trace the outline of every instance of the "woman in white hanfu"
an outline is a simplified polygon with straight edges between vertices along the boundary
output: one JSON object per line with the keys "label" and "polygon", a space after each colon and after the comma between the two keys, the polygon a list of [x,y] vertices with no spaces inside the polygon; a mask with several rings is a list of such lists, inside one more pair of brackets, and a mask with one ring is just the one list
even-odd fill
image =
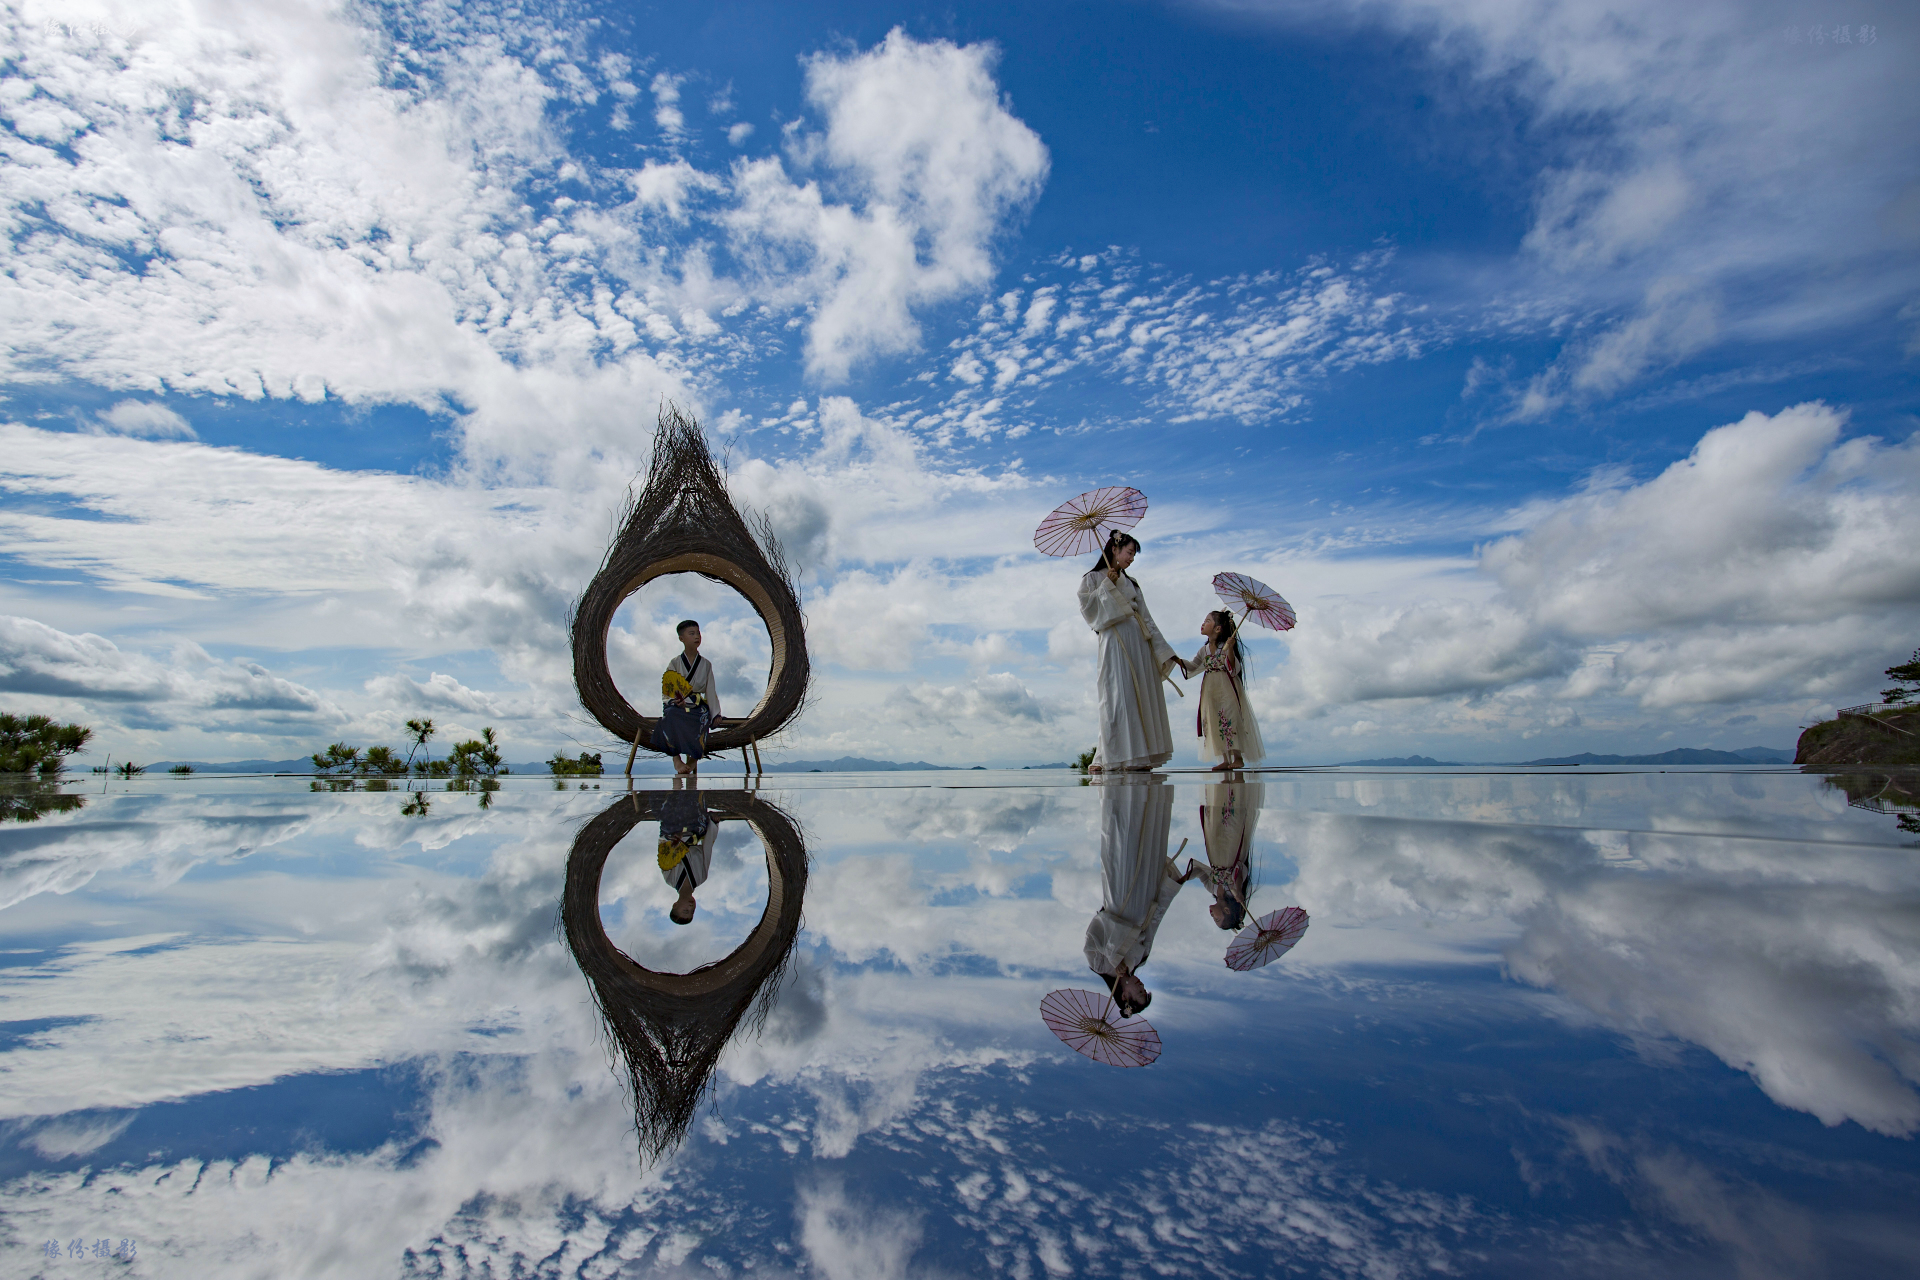
{"label": "woman in white hanfu", "polygon": [[1090,968],[1103,978],[1123,1017],[1132,1017],[1148,1006],[1152,998],[1136,974],[1147,960],[1165,912],[1184,882],[1167,853],[1174,789],[1158,779],[1111,779],[1101,783],[1101,841],[1102,905],[1087,927],[1083,951]]}
{"label": "woman in white hanfu", "polygon": [[1099,742],[1089,771],[1148,770],[1166,762],[1172,756],[1173,742],[1160,681],[1181,662],[1149,613],[1138,584],[1126,571],[1141,548],[1137,539],[1117,530],[1110,534],[1098,564],[1083,577],[1078,593],[1081,615],[1098,636],[1098,672]]}

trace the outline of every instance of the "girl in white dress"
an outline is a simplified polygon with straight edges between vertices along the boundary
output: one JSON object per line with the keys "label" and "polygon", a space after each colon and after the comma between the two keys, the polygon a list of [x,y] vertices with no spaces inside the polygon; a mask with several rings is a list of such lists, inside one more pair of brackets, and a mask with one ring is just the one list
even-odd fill
{"label": "girl in white dress", "polygon": [[1200,740],[1199,754],[1203,760],[1220,761],[1213,766],[1214,772],[1235,769],[1264,758],[1264,747],[1257,722],[1246,695],[1244,646],[1240,643],[1233,615],[1225,610],[1208,613],[1200,628],[1206,642],[1192,659],[1181,662],[1186,675],[1204,672],[1197,710],[1196,730]]}
{"label": "girl in white dress", "polygon": [[1148,611],[1138,583],[1126,572],[1141,548],[1136,538],[1113,530],[1097,565],[1084,576],[1077,595],[1082,616],[1098,637],[1099,743],[1089,772],[1147,771],[1169,760],[1174,746],[1160,681],[1181,662]]}

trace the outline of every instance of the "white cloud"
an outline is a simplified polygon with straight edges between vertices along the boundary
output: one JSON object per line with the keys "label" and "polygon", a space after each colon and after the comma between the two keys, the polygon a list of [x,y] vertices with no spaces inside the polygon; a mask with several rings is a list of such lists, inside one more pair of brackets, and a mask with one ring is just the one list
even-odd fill
{"label": "white cloud", "polygon": [[[609,458],[631,472],[642,460],[631,409],[667,398],[697,405],[699,388],[792,314],[805,318],[811,371],[837,379],[858,362],[917,343],[916,310],[984,287],[994,269],[989,247],[1037,193],[1046,173],[1045,147],[1001,102],[988,47],[916,42],[898,31],[873,50],[809,59],[806,91],[824,129],[795,135],[791,156],[804,182],[771,157],[712,174],[676,156],[627,171],[575,159],[561,141],[567,122],[599,93],[572,59],[579,34],[477,10],[387,14],[402,30],[364,30],[343,16],[287,6],[255,6],[233,27],[157,10],[132,34],[90,33],[26,15],[10,26],[19,95],[39,107],[14,113],[0,189],[15,268],[3,281],[7,376],[34,381],[66,376],[114,389],[350,403],[408,403],[457,418],[463,453],[479,466],[589,485]],[[722,276],[700,231],[659,233],[694,216],[724,234],[747,274]],[[650,81],[659,124],[677,138],[681,77],[658,71]],[[171,115],[178,102],[198,103],[190,121]],[[625,66],[600,69],[622,86]]]}
{"label": "white cloud", "polygon": [[[1494,297],[1471,299],[1488,323],[1566,342],[1558,358],[1510,407],[1526,418],[1607,396],[1691,354],[1722,344],[1777,341],[1892,319],[1920,280],[1906,208],[1912,177],[1910,139],[1920,134],[1920,99],[1909,91],[1901,44],[1889,39],[1843,45],[1788,38],[1810,28],[1809,14],[1785,1],[1700,3],[1679,11],[1652,0],[1606,0],[1569,6],[1549,0],[1475,0],[1438,6],[1418,0],[1362,5],[1289,0],[1212,0],[1212,7],[1290,25],[1384,28],[1428,52],[1437,97],[1467,109],[1519,110],[1525,122],[1534,206],[1530,223]],[[1876,2],[1849,18],[1890,32],[1904,12]]]}
{"label": "white cloud", "polygon": [[196,434],[186,419],[161,404],[124,399],[96,415],[94,420],[83,425],[90,431],[141,437],[197,439]]}
{"label": "white cloud", "polygon": [[1273,273],[1196,282],[1143,268],[1121,254],[1058,257],[1032,291],[1016,288],[979,308],[972,331],[958,340],[949,373],[965,385],[941,404],[901,413],[916,429],[939,438],[957,433],[979,437],[1047,414],[1043,393],[1072,379],[1104,378],[1138,389],[1135,402],[1163,411],[1173,423],[1220,418],[1267,425],[1293,416],[1306,404],[1306,393],[1331,373],[1364,364],[1417,357],[1432,340],[1402,297],[1376,292],[1375,281],[1392,256],[1375,252],[1340,270],[1318,262],[1283,278]]}
{"label": "white cloud", "polygon": [[1814,402],[1707,431],[1689,456],[1637,485],[1609,470],[1576,495],[1539,501],[1506,517],[1519,530],[1483,546],[1478,565],[1498,592],[1409,603],[1359,595],[1321,601],[1289,639],[1289,662],[1255,686],[1294,715],[1315,715],[1344,703],[1412,700],[1383,712],[1397,732],[1452,708],[1462,728],[1566,722],[1581,707],[1590,728],[1611,709],[1700,709],[1742,701],[1828,700],[1861,692],[1920,623],[1920,565],[1907,550],[1920,538],[1920,436],[1895,444],[1869,437],[1841,440],[1846,414]]}
{"label": "white cloud", "polygon": [[44,698],[76,699],[109,704],[147,704],[147,717],[238,714],[304,721],[319,726],[345,718],[337,707],[312,690],[273,675],[259,664],[245,661],[219,662],[190,644],[177,646],[166,662],[123,650],[98,634],[70,635],[30,619],[0,615],[0,691]]}
{"label": "white cloud", "polygon": [[685,117],[678,105],[681,96],[679,87],[685,78],[660,71],[654,76],[650,88],[655,104],[654,121],[662,132],[670,138],[676,138],[684,132]]}

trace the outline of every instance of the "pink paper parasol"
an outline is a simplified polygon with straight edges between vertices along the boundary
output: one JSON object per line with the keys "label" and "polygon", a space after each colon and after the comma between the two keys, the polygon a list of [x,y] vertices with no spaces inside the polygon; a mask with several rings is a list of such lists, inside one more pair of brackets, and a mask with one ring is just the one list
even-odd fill
{"label": "pink paper parasol", "polygon": [[1085,493],[1058,507],[1041,522],[1034,535],[1034,546],[1044,554],[1057,557],[1073,556],[1101,550],[1110,530],[1133,528],[1147,512],[1147,499],[1141,491],[1130,487],[1106,487]]}
{"label": "pink paper parasol", "polygon": [[1308,912],[1298,907],[1288,907],[1261,918],[1241,931],[1227,951],[1225,961],[1229,968],[1244,972],[1263,966],[1291,949],[1306,932],[1309,922]]}
{"label": "pink paper parasol", "polygon": [[1242,611],[1243,618],[1250,617],[1272,630],[1281,631],[1293,628],[1297,617],[1291,605],[1273,589],[1245,575],[1225,572],[1215,575],[1212,585],[1221,601],[1230,608]]}
{"label": "pink paper parasol", "polygon": [[1044,1023],[1063,1043],[1097,1062],[1118,1067],[1142,1067],[1158,1059],[1162,1043],[1155,1029],[1142,1018],[1119,1019],[1110,995],[1075,989],[1066,989],[1050,992],[1039,1006]]}

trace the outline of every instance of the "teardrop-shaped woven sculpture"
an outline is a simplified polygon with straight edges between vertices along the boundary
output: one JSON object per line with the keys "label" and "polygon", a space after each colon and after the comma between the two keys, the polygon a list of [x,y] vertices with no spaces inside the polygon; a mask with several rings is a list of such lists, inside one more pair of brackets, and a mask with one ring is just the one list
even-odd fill
{"label": "teardrop-shaped woven sculpture", "polygon": [[662,409],[645,486],[631,501],[619,531],[600,568],[576,604],[571,629],[576,686],[585,709],[616,738],[650,750],[656,718],[642,715],[618,689],[608,669],[607,636],[615,614],[623,602],[653,578],[690,571],[733,588],[748,600],[766,626],[772,645],[772,664],[764,695],[745,719],[712,727],[705,742],[711,754],[768,739],[796,717],[804,705],[811,673],[799,600],[781,550],[763,516],[750,525],[733,505],[698,422],[669,405]]}

